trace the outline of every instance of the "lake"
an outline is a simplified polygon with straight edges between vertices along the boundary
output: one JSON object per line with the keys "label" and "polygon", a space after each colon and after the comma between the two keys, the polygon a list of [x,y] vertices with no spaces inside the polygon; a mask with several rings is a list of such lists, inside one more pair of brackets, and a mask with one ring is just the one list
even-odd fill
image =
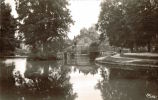
{"label": "lake", "polygon": [[105,65],[96,64],[95,62],[91,62],[87,57],[76,57],[78,58],[70,59],[67,61],[62,60],[60,61],[28,61],[24,58],[6,59],[0,59],[0,100],[158,100],[158,68],[143,68],[137,67],[139,68],[124,67]]}

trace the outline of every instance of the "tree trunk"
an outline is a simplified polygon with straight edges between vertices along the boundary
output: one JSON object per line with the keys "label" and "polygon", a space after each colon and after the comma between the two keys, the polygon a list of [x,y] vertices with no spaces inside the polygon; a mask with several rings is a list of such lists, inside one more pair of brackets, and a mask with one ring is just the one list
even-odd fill
{"label": "tree trunk", "polygon": [[133,53],[133,47],[130,48],[131,53]]}
{"label": "tree trunk", "polygon": [[42,46],[42,56],[44,57],[48,57],[48,55],[47,52],[48,54],[47,49],[47,43],[44,43],[43,41]]}
{"label": "tree trunk", "polygon": [[147,45],[148,51],[149,52],[151,52],[151,49],[150,40]]}
{"label": "tree trunk", "polygon": [[135,46],[135,51],[138,52],[139,52],[138,46]]}
{"label": "tree trunk", "polygon": [[158,46],[155,47],[155,52],[158,53]]}
{"label": "tree trunk", "polygon": [[134,51],[134,44],[135,43],[131,42],[130,49],[131,53],[135,52]]}

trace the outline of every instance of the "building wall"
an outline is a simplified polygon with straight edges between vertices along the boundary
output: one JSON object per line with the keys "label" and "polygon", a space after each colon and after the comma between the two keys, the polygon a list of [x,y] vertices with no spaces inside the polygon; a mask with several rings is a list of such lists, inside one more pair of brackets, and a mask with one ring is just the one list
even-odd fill
{"label": "building wall", "polygon": [[86,52],[88,53],[89,47],[92,42],[93,42],[89,37],[83,37],[79,39],[78,38],[76,45],[76,50],[77,54],[80,54]]}

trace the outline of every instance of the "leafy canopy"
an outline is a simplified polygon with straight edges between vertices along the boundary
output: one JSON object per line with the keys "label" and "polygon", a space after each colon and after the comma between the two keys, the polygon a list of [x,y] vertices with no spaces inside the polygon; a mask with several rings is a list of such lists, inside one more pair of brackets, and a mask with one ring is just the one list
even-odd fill
{"label": "leafy canopy", "polygon": [[67,6],[68,6],[68,1],[66,0],[16,0],[16,9],[19,16],[18,19],[20,23],[19,24],[19,32],[24,39],[26,43],[30,45],[35,47],[40,46],[44,44],[47,47],[49,47],[48,44],[54,41],[59,41],[65,37],[66,37],[67,33],[69,30],[70,25],[74,22],[73,21],[71,18],[70,12]]}
{"label": "leafy canopy", "polygon": [[4,0],[1,0],[0,3],[0,53],[4,55],[6,54],[9,55],[12,53],[13,55],[16,45],[15,33],[16,29],[16,21],[12,15],[11,14],[11,7],[7,4],[6,4]]}
{"label": "leafy canopy", "polygon": [[148,45],[153,42],[154,39],[155,41],[158,34],[158,27],[157,29],[158,23],[158,1],[156,0],[106,0],[102,2],[101,6],[101,10],[99,18],[97,25],[97,29],[101,32],[101,36],[105,36],[100,38],[102,40],[107,36],[111,45],[122,47],[132,48],[135,46],[139,47]]}

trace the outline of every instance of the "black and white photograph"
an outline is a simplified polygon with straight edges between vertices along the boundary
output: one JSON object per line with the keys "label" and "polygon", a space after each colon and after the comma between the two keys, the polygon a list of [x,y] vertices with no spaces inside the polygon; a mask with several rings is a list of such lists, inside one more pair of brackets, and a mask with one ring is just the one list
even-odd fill
{"label": "black and white photograph", "polygon": [[158,0],[0,0],[0,100],[158,100]]}

